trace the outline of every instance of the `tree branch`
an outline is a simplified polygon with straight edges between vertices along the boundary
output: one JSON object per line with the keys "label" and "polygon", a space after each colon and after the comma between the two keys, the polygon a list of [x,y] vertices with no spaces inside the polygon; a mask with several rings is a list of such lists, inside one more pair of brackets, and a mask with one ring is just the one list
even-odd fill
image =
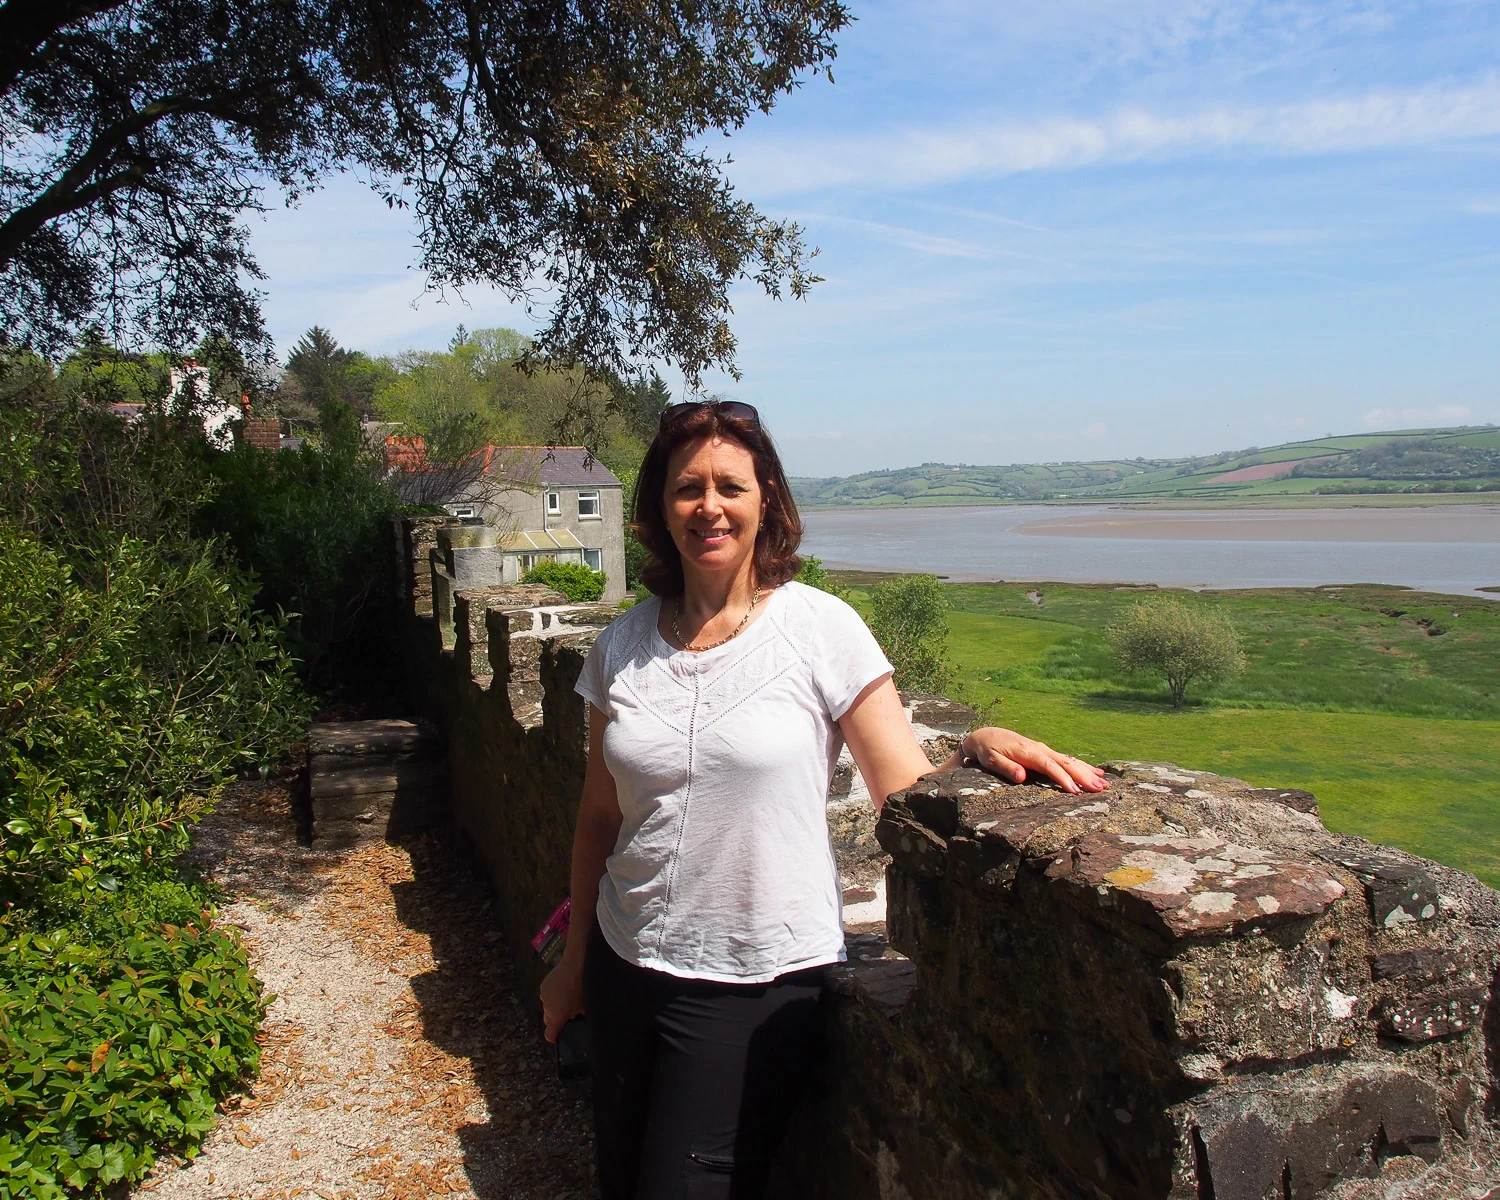
{"label": "tree branch", "polygon": [[98,134],[85,152],[31,203],[15,210],[0,225],[0,270],[18,254],[24,242],[52,220],[90,205],[121,188],[144,181],[160,163],[146,154],[117,173],[89,184],[89,179],[113,160],[123,145],[161,120],[174,115],[201,114],[231,121],[225,111],[236,102],[255,94],[252,88],[211,98],[201,98],[185,95],[163,97],[140,108]]}
{"label": "tree branch", "polygon": [[49,38],[68,26],[121,5],[124,0],[6,0],[0,7],[0,95],[7,94],[19,76],[30,66],[38,51]]}

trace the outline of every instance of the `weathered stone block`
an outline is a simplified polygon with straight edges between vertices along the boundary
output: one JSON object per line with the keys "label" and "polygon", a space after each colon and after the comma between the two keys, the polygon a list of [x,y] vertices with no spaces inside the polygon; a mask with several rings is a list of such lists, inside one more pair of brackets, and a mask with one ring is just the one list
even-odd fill
{"label": "weathered stone block", "polygon": [[935,879],[941,878],[946,870],[947,843],[939,834],[900,812],[892,812],[887,809],[876,828],[876,835],[882,846],[897,862],[920,878]]}
{"label": "weathered stone block", "polygon": [[1436,1086],[1416,1074],[1395,1068],[1357,1068],[1308,1072],[1293,1084],[1284,1079],[1250,1079],[1215,1094],[1209,1100],[1185,1106],[1182,1115],[1194,1153],[1181,1156],[1197,1185],[1197,1195],[1222,1200],[1304,1200],[1323,1195],[1341,1180],[1378,1176],[1386,1160],[1411,1154],[1431,1163],[1438,1157],[1443,1129],[1442,1108]]}
{"label": "weathered stone block", "polygon": [[[537,623],[537,613],[528,605],[562,598],[559,593],[540,585],[520,585],[512,584],[463,589],[454,594],[455,658],[466,665],[473,679],[494,675],[490,646],[492,622],[498,622],[504,634],[531,633]],[[501,656],[508,655],[508,638],[502,636],[499,645]]]}
{"label": "weathered stone block", "polygon": [[358,756],[375,755],[407,755],[442,752],[441,738],[435,730],[404,720],[381,719],[374,720],[316,723],[308,728],[308,753],[313,756],[330,754]]}
{"label": "weathered stone block", "polygon": [[1346,889],[1319,867],[1282,858],[1262,849],[1235,844],[1216,837],[1175,834],[1118,835],[1099,832],[1059,855],[1046,870],[1047,877],[1070,885],[1084,904],[1115,911],[1171,937],[1208,937],[1268,927],[1323,913]]}
{"label": "weathered stone block", "polygon": [[555,627],[578,629],[583,628],[603,629],[619,615],[619,610],[612,605],[601,603],[577,604],[551,612],[542,612],[544,629]]}
{"label": "weathered stone block", "polygon": [[309,734],[308,790],[311,803],[313,845],[318,848],[330,848],[362,839],[377,839],[429,826],[445,811],[448,783],[448,764],[440,754],[442,738],[412,722],[389,720],[317,724],[311,727]]}
{"label": "weathered stone block", "polygon": [[902,698],[912,722],[951,736],[961,735],[975,727],[977,713],[968,706],[943,696],[924,693],[906,693]]}
{"label": "weathered stone block", "polygon": [[1378,955],[1371,960],[1372,977],[1377,980],[1395,979],[1415,981],[1419,983],[1433,982],[1457,972],[1459,965],[1457,958],[1450,950],[1428,947],[1422,947]]}
{"label": "weathered stone block", "polygon": [[431,552],[429,576],[431,580],[432,614],[437,626],[443,650],[451,650],[455,644],[456,634],[453,623],[453,596],[455,589],[454,581],[447,570],[440,552],[435,547]]}
{"label": "weathered stone block", "polygon": [[394,520],[398,604],[412,615],[419,617],[432,615],[432,600],[430,569],[430,557],[437,544],[437,530],[447,523],[448,517],[400,517]]}
{"label": "weathered stone block", "polygon": [[[970,770],[928,777],[888,801],[876,834],[894,858],[886,884],[890,940],[917,963],[917,985],[902,1013],[906,1027],[932,1031],[928,1044],[899,1043],[915,1070],[960,1091],[989,1091],[985,1107],[959,1111],[940,1094],[923,1094],[930,1117],[963,1129],[964,1144],[985,1147],[988,1178],[1026,1180],[998,1194],[1159,1198],[1337,1196],[1376,1199],[1387,1176],[1426,1200],[1448,1195],[1450,1183],[1495,1170],[1493,1131],[1485,1127],[1485,1166],[1471,1167],[1478,1097],[1490,1084],[1479,1027],[1500,953],[1500,912],[1487,889],[1450,871],[1441,906],[1449,921],[1371,923],[1364,877],[1346,862],[1366,863],[1373,850],[1327,832],[1307,805],[1290,806],[1284,793],[1162,764],[1114,764],[1107,791],[1078,797],[1035,782],[1014,787]],[[908,1136],[890,1144],[913,1200],[946,1195],[909,1167],[931,1154]],[[1410,892],[1414,865],[1438,889],[1441,869],[1392,853],[1382,861]],[[1420,928],[1424,945],[1402,942]]]}
{"label": "weathered stone block", "polygon": [[440,789],[447,777],[447,765],[440,760],[378,756],[373,760],[340,754],[312,756],[309,765],[309,791],[313,799],[346,795],[392,793],[410,788],[436,792]]}
{"label": "weathered stone block", "polygon": [[1304,813],[1315,814],[1319,812],[1316,800],[1312,793],[1298,789],[1249,788],[1248,794],[1258,800],[1280,804]]}
{"label": "weathered stone block", "polygon": [[508,668],[506,672],[507,683],[515,681],[540,681],[540,664],[544,643],[540,636],[514,635],[508,641]]}
{"label": "weathered stone block", "polygon": [[1377,927],[1388,930],[1433,919],[1439,914],[1439,894],[1435,883],[1428,871],[1419,864],[1393,856],[1379,855],[1354,855],[1333,851],[1328,856],[1330,860],[1351,870],[1363,883],[1370,909],[1371,918]]}
{"label": "weathered stone block", "polygon": [[1445,1037],[1477,1027],[1482,1020],[1490,991],[1484,987],[1468,987],[1445,992],[1425,995],[1404,1001],[1387,999],[1381,1006],[1379,1024],[1382,1033],[1406,1042],[1419,1043]]}
{"label": "weathered stone block", "polygon": [[316,798],[312,801],[315,835],[327,822],[357,822],[368,825],[374,823],[379,823],[379,832],[383,833],[395,796],[395,791],[385,791]]}
{"label": "weathered stone block", "polygon": [[828,792],[829,798],[837,798],[849,796],[853,780],[854,770],[853,763],[840,760],[836,764],[831,776]]}

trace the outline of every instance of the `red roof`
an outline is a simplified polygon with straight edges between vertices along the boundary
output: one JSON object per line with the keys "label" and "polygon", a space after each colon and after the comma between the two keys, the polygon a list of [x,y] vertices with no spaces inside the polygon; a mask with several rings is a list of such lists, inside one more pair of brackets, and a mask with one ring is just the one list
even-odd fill
{"label": "red roof", "polygon": [[423,470],[427,468],[427,464],[424,439],[419,436],[412,437],[388,436],[384,443],[384,465],[388,471],[400,469],[410,471]]}

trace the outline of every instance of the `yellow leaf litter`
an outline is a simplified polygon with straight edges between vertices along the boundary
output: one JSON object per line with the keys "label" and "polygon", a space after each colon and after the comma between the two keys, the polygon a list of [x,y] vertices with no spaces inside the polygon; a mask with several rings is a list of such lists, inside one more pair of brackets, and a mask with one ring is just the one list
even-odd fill
{"label": "yellow leaf litter", "polygon": [[498,929],[485,880],[455,836],[440,832],[341,853],[315,852],[297,842],[287,784],[237,783],[196,832],[192,859],[229,894],[220,923],[240,930],[267,991],[276,995],[262,1030],[263,1070],[246,1093],[225,1103],[225,1117],[193,1162],[162,1162],[136,1191],[155,1200],[414,1200],[432,1196],[489,1200],[581,1200],[594,1194],[592,1137],[585,1098],[557,1083],[550,1054],[540,1037],[533,997],[516,995],[508,948]]}

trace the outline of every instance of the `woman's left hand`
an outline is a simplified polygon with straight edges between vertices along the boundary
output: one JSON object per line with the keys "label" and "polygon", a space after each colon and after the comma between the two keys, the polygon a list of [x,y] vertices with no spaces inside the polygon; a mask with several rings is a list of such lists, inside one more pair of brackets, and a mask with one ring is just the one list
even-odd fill
{"label": "woman's left hand", "polygon": [[996,727],[987,727],[970,732],[962,743],[969,757],[986,770],[1014,783],[1024,782],[1028,770],[1050,777],[1061,789],[1072,793],[1102,791],[1107,786],[1101,769],[1074,757],[1058,753],[1045,744],[1010,730]]}

